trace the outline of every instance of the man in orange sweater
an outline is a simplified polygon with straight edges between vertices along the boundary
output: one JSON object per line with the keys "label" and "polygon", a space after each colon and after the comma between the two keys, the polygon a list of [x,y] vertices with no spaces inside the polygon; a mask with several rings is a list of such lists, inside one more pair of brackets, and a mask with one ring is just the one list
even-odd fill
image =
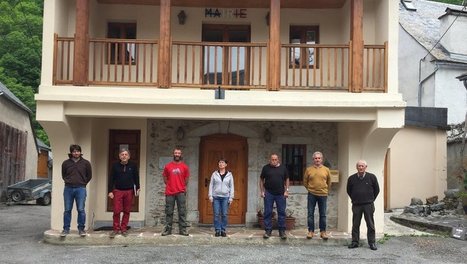
{"label": "man in orange sweater", "polygon": [[323,155],[320,151],[313,153],[313,165],[307,168],[303,177],[303,184],[308,191],[308,200],[307,205],[308,213],[307,217],[308,225],[308,230],[307,239],[313,239],[315,227],[314,220],[314,215],[316,204],[318,202],[319,216],[319,222],[320,236],[323,240],[327,240],[328,236],[326,232],[326,220],[327,198],[331,185],[330,169],[323,165]]}

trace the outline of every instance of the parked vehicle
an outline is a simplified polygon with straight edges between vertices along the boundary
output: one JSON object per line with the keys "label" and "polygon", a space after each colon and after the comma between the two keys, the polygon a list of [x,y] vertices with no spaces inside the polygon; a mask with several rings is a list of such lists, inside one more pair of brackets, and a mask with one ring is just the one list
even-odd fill
{"label": "parked vehicle", "polygon": [[7,187],[7,194],[8,200],[7,204],[23,202],[31,201],[32,200],[36,200],[37,204],[45,205],[49,205],[51,202],[51,197],[52,187],[51,180],[47,179],[30,179],[25,181],[24,181],[11,185]]}

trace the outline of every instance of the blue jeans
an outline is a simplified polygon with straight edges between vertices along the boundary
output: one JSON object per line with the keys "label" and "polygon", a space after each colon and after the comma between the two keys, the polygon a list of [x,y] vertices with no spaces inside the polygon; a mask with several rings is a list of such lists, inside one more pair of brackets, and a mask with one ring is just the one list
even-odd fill
{"label": "blue jeans", "polygon": [[285,230],[286,228],[285,224],[286,212],[286,199],[284,195],[282,194],[278,195],[274,195],[266,191],[265,190],[264,205],[264,223],[265,229],[266,231],[271,230],[272,230],[272,214],[274,202],[276,203],[277,210],[278,216],[278,229],[281,230]]}
{"label": "blue jeans", "polygon": [[224,231],[226,230],[227,222],[227,218],[229,203],[228,205],[229,198],[227,197],[213,197],[213,201],[214,221],[214,227],[216,231]]}
{"label": "blue jeans", "polygon": [[63,226],[63,230],[70,231],[71,216],[71,212],[73,208],[73,202],[76,201],[76,205],[78,213],[78,220],[77,218],[78,226],[78,230],[84,230],[85,228],[86,213],[85,212],[85,202],[87,194],[85,187],[69,187],[65,186],[63,194],[64,198],[64,211],[63,222],[64,222]]}
{"label": "blue jeans", "polygon": [[313,193],[308,193],[308,200],[307,204],[308,214],[307,218],[308,224],[308,231],[310,231],[314,232],[315,228],[314,221],[314,215],[316,203],[318,203],[319,215],[319,224],[320,232],[325,231],[326,231],[326,220],[327,200],[327,196],[318,196],[311,194]]}

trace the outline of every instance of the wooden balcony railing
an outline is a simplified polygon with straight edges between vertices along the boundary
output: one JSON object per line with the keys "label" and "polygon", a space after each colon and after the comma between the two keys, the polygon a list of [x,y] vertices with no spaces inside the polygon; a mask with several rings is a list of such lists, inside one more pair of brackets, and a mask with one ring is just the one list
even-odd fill
{"label": "wooden balcony railing", "polygon": [[[157,58],[158,52],[157,45],[157,41],[153,40],[91,39],[89,45],[88,83],[92,85],[122,85],[157,86]],[[54,84],[72,84],[73,78],[74,38],[55,37],[54,62],[53,76]]]}
{"label": "wooden balcony railing", "polygon": [[349,45],[334,45],[312,44],[283,44],[281,50],[281,74],[283,78],[281,78],[281,87],[287,89],[309,89],[332,90],[348,90],[349,76],[349,63],[350,59],[349,50]]}
{"label": "wooden balcony railing", "polygon": [[[172,41],[172,47],[171,74],[172,86],[181,87],[206,88],[216,88],[220,86],[225,89],[267,89],[267,43],[188,42]],[[154,40],[104,39],[90,39],[89,46],[88,82],[92,85],[112,85],[157,86],[158,41]],[[348,91],[350,86],[351,44],[344,45],[304,44],[283,44],[281,50],[281,89],[334,90]],[[363,62],[363,91],[387,92],[387,43],[383,45],[364,45]],[[53,74],[53,84],[73,84],[73,66],[74,42],[73,38],[55,36]]]}
{"label": "wooden balcony railing", "polygon": [[266,88],[266,75],[267,47],[266,43],[236,43],[214,42],[182,42],[174,41],[172,47],[172,82],[173,86],[186,87],[191,87],[214,88],[220,86],[226,89],[249,89]]}

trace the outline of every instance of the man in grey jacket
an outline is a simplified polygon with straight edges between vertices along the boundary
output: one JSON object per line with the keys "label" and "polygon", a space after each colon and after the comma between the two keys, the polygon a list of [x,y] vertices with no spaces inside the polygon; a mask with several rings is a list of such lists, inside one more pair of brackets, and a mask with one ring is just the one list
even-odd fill
{"label": "man in grey jacket", "polygon": [[209,191],[208,195],[210,200],[213,204],[214,223],[215,231],[215,236],[217,237],[221,236],[226,238],[227,215],[229,206],[232,202],[234,197],[234,181],[233,176],[231,172],[226,170],[227,165],[228,161],[224,159],[220,159],[218,162],[218,170],[214,171],[212,175],[209,187]]}

